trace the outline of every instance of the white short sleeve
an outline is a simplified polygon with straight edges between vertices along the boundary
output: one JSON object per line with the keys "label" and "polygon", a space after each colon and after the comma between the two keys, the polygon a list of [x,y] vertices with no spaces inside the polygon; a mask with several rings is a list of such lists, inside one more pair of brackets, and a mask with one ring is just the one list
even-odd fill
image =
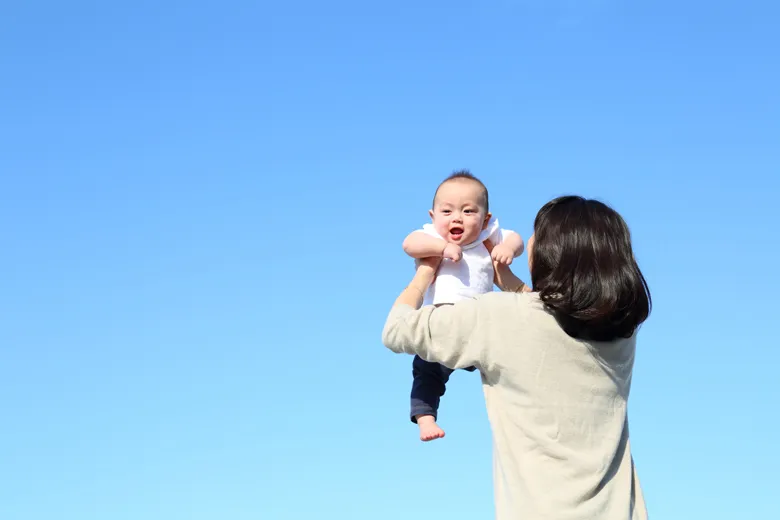
{"label": "white short sleeve", "polygon": [[430,223],[428,223],[423,225],[422,229],[417,230],[417,231],[423,232],[431,236],[438,238],[443,239],[436,231],[434,226]]}
{"label": "white short sleeve", "polygon": [[495,246],[505,241],[508,235],[514,231],[501,228],[497,220],[494,216],[489,223],[485,233],[484,238],[480,236],[481,241],[490,240]]}
{"label": "white short sleeve", "polygon": [[494,234],[489,237],[494,244],[498,244],[504,242],[509,234],[514,233],[514,231],[505,229],[498,229]]}

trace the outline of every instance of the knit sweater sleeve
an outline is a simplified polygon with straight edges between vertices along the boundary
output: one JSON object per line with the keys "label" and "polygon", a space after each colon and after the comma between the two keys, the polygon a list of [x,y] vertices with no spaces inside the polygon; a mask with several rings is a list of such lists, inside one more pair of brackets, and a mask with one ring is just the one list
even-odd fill
{"label": "knit sweater sleeve", "polygon": [[464,368],[472,366],[482,369],[490,365],[490,351],[487,347],[488,342],[481,340],[490,322],[490,315],[487,311],[496,293],[491,293],[472,299],[460,301],[452,305],[426,306],[417,310],[405,305],[397,305],[391,310],[384,327],[382,339],[385,346],[396,353],[416,354],[428,361],[437,362],[452,369]]}

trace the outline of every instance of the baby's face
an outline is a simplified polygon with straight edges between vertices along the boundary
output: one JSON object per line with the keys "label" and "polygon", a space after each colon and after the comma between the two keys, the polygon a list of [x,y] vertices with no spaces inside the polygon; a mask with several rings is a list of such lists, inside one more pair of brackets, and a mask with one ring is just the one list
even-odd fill
{"label": "baby's face", "polygon": [[448,242],[463,246],[470,244],[478,238],[481,231],[487,226],[490,216],[484,208],[482,188],[474,181],[457,179],[445,183],[439,189],[434,202],[434,207],[430,212],[435,231]]}

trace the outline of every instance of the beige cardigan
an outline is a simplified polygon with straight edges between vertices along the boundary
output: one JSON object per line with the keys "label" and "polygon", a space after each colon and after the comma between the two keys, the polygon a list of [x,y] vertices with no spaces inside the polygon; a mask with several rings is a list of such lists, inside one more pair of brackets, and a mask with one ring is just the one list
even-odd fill
{"label": "beige cardigan", "polygon": [[406,305],[397,305],[391,310],[383,331],[383,343],[394,352],[420,355],[424,359],[440,363],[453,369],[476,366],[481,374],[488,415],[493,433],[496,520],[645,520],[647,512],[631,454],[626,410],[635,353],[635,337],[607,343],[588,342],[574,339],[565,334],[551,314],[545,311],[536,293],[502,293],[494,292],[452,305],[414,309]]}

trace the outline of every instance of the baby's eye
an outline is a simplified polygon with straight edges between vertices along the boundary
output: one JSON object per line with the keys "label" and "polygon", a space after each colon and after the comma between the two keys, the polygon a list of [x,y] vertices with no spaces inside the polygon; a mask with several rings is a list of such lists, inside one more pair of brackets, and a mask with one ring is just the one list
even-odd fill
{"label": "baby's eye", "polygon": [[465,212],[465,213],[469,214],[474,213],[474,210],[470,209],[466,209]]}
{"label": "baby's eye", "polygon": [[442,210],[442,213],[446,215],[446,214],[450,214],[452,212],[449,210]]}

